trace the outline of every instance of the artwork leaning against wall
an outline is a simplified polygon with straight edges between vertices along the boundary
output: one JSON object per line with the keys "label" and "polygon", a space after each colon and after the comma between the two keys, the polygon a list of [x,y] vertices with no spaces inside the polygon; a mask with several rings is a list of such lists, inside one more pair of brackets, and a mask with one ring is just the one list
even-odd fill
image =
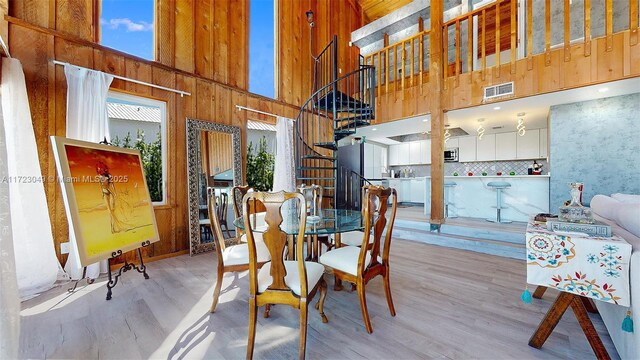
{"label": "artwork leaning against wall", "polygon": [[119,147],[140,150],[144,171],[152,201],[156,205],[165,203],[166,153],[165,125],[166,121],[166,104],[163,102],[120,93],[110,92],[107,102],[111,144]]}

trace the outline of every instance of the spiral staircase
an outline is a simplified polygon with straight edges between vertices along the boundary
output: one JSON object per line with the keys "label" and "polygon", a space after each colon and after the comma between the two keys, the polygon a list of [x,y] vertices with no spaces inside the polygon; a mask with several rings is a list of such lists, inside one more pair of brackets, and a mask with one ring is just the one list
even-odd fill
{"label": "spiral staircase", "polygon": [[325,199],[330,198],[332,206],[340,207],[337,196],[340,191],[344,191],[344,181],[339,181],[339,177],[351,179],[353,175],[351,169],[342,169],[338,167],[337,153],[339,140],[356,133],[357,128],[369,125],[375,114],[375,66],[359,64],[358,69],[339,77],[337,35],[332,40],[315,59],[313,89],[312,94],[302,106],[295,123],[295,141],[296,177],[298,183],[323,185]]}

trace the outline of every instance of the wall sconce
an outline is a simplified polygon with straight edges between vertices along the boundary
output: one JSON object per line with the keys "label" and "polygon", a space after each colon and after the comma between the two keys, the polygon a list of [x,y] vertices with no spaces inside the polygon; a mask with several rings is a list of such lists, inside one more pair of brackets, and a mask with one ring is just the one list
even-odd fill
{"label": "wall sconce", "polygon": [[314,15],[313,11],[310,10],[305,13],[306,15],[307,20],[311,28],[315,26],[314,19]]}

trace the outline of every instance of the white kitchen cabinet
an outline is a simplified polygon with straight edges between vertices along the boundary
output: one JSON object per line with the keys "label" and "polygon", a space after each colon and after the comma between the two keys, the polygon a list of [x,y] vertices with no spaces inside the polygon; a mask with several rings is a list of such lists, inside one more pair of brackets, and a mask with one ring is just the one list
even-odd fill
{"label": "white kitchen cabinet", "polygon": [[423,140],[421,141],[420,142],[420,164],[431,164],[431,140]]}
{"label": "white kitchen cabinet", "polygon": [[391,166],[400,165],[399,161],[400,157],[399,158],[400,149],[400,145],[390,145],[388,149],[388,156],[389,166]]}
{"label": "white kitchen cabinet", "polygon": [[533,130],[527,130],[523,136],[519,136],[516,132],[516,146],[517,144],[516,153],[516,159],[536,159],[540,157],[540,129],[535,129]]}
{"label": "white kitchen cabinet", "polygon": [[423,203],[424,199],[424,190],[425,192],[424,185],[424,179],[414,179],[410,180],[410,201],[413,203]]}
{"label": "white kitchen cabinet", "polygon": [[420,141],[414,141],[408,143],[409,147],[409,163],[407,163],[413,165],[417,164],[420,164],[420,149],[421,151]]}
{"label": "white kitchen cabinet", "polygon": [[399,150],[400,150],[398,155],[399,161],[399,165],[409,165],[410,163],[409,159],[410,151],[410,143],[403,143],[399,145]]}
{"label": "white kitchen cabinet", "polygon": [[401,186],[400,186],[402,181],[400,180],[394,179],[390,179],[389,182],[389,187],[393,188],[395,189],[397,193],[398,199],[397,201],[400,202],[402,201],[402,191]]}
{"label": "white kitchen cabinet", "polygon": [[495,160],[511,160],[516,159],[517,153],[517,134],[514,132],[505,133],[495,134]]}
{"label": "white kitchen cabinet", "polygon": [[469,162],[476,161],[477,157],[476,140],[476,136],[466,136],[458,138],[459,154],[459,162]]}
{"label": "white kitchen cabinet", "polygon": [[373,149],[373,172],[372,177],[375,178],[381,178],[382,169],[383,165],[382,160],[382,155],[383,147],[374,144]]}
{"label": "white kitchen cabinet", "polygon": [[364,146],[364,166],[367,167],[372,167],[374,164],[373,154],[374,152],[374,145],[369,143],[365,143]]}
{"label": "white kitchen cabinet", "polygon": [[401,180],[401,185],[403,194],[403,198],[402,202],[410,202],[412,201],[411,192],[411,184],[412,180],[406,179],[408,180]]}
{"label": "white kitchen cabinet", "polygon": [[455,148],[459,147],[459,138],[450,138],[445,144],[445,149]]}
{"label": "white kitchen cabinet", "polygon": [[548,155],[548,131],[545,127],[544,129],[540,129],[539,140],[539,157],[542,158],[546,158]]}
{"label": "white kitchen cabinet", "polygon": [[[477,145],[476,147],[477,151],[476,160],[481,161],[490,161],[496,159],[497,134],[484,134],[481,140],[477,140]],[[515,154],[515,147],[514,149],[514,156]]]}

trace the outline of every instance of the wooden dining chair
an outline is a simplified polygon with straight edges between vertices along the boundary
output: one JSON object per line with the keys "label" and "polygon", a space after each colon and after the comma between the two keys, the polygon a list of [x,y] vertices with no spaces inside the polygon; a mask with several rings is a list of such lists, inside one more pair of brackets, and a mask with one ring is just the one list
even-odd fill
{"label": "wooden dining chair", "polygon": [[[339,234],[340,238],[340,246],[361,246],[363,240],[364,232],[358,230],[346,232]],[[367,184],[361,188],[361,201],[364,205],[365,197],[365,192],[367,188]],[[368,246],[372,246],[374,239],[373,233],[371,233],[369,239]],[[364,219],[364,211],[365,207],[362,205],[361,211]]]}
{"label": "wooden dining chair", "polygon": [[[245,243],[227,246],[224,239],[219,219],[217,215],[218,212],[214,188],[208,189],[208,210],[211,229],[216,241],[215,248],[218,262],[217,267],[217,276],[210,313],[214,312],[218,303],[220,293],[224,274],[230,272],[239,272],[249,270],[249,246]],[[270,256],[269,251],[264,243],[256,242],[253,249],[255,260],[255,266],[259,268],[270,260]],[[240,242],[236,239],[226,239],[230,242]]]}
{"label": "wooden dining chair", "polygon": [[217,213],[220,224],[222,229],[223,227],[228,237],[231,238],[230,232],[228,228],[227,220],[228,206],[228,195],[226,192],[222,192],[216,197],[218,205],[217,208]]}
{"label": "wooden dining chair", "polygon": [[[326,283],[323,277],[324,267],[318,263],[305,261],[303,254],[306,216],[306,203],[303,195],[299,193],[277,192],[278,193],[252,192],[245,195],[243,202],[243,210],[246,234],[248,239],[250,264],[249,271],[250,290],[249,307],[249,328],[247,354],[247,359],[251,359],[253,355],[256,332],[257,308],[265,305],[265,317],[268,317],[268,309],[271,304],[284,304],[289,305],[300,310],[300,324],[299,359],[305,358],[307,327],[308,305],[319,289],[320,297],[316,306],[324,324],[328,321],[323,310],[323,306],[326,295]],[[268,249],[271,260],[259,270],[258,245],[248,217],[249,203],[252,199],[262,203],[266,208],[266,218],[267,228],[263,235],[263,243]],[[280,228],[283,218],[281,211],[282,206],[285,201],[293,201],[292,208],[299,211],[298,217],[299,225],[295,250],[297,254],[295,261],[284,261],[285,250],[287,243],[287,234]]]}
{"label": "wooden dining chair", "polygon": [[[309,186],[304,183],[297,187],[297,192],[301,193],[305,197],[306,203],[306,211],[313,216],[322,216],[323,187],[319,185],[313,184]],[[318,235],[306,235],[307,253],[307,260],[317,260],[320,250],[319,240],[323,240],[326,246],[329,246],[328,239],[326,236],[319,238]]]}
{"label": "wooden dining chair", "polygon": [[[365,285],[376,276],[381,275],[383,279],[386,297],[389,309],[392,316],[396,315],[391,293],[389,275],[389,253],[392,236],[392,231],[396,215],[397,195],[395,189],[378,186],[366,186],[364,202],[364,233],[359,247],[353,246],[346,246],[335,249],[324,254],[319,259],[320,263],[332,269],[337,283],[344,280],[356,285],[359,297],[361,310],[367,332],[372,334],[373,330],[367,308],[365,290]],[[388,207],[388,200],[392,195],[392,204],[391,213],[387,224],[386,214]],[[372,230],[373,232],[373,244],[367,246]],[[382,235],[386,225],[386,235],[382,245]]]}

